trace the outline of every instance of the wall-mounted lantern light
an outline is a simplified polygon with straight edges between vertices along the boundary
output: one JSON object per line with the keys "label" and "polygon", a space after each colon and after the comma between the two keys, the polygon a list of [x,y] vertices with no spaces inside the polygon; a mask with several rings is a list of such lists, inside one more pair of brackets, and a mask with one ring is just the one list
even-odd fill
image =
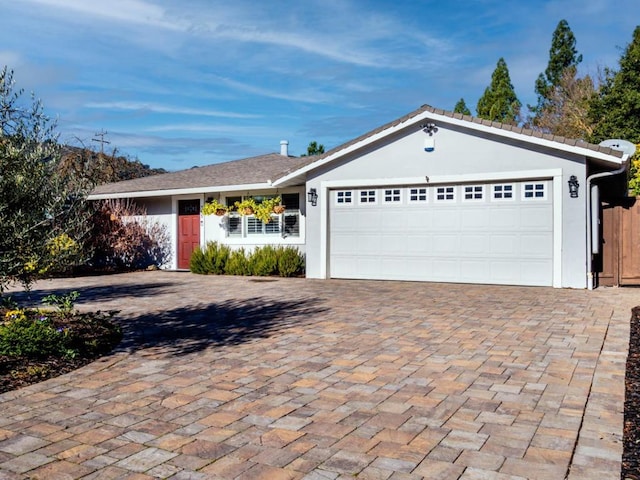
{"label": "wall-mounted lantern light", "polygon": [[316,206],[317,204],[318,195],[316,190],[315,188],[311,188],[307,194],[308,201],[312,206]]}
{"label": "wall-mounted lantern light", "polygon": [[578,195],[579,183],[576,176],[575,175],[571,175],[568,181],[569,190],[570,196],[570,198],[578,198]]}

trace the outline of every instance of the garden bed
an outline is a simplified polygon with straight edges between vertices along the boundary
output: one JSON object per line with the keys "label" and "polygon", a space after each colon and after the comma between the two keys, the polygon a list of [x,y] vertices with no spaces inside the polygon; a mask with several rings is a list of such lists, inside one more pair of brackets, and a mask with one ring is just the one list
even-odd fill
{"label": "garden bed", "polygon": [[111,320],[112,313],[80,313],[70,308],[59,310],[0,308],[0,393],[12,390],[72,371],[111,351],[120,341],[122,336],[120,327]]}

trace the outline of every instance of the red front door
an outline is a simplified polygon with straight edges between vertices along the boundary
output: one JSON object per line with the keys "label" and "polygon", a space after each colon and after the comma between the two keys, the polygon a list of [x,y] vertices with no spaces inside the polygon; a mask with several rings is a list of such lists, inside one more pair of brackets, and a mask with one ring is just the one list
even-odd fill
{"label": "red front door", "polygon": [[200,246],[200,200],[182,200],[178,202],[178,269],[189,269],[191,254],[196,248]]}

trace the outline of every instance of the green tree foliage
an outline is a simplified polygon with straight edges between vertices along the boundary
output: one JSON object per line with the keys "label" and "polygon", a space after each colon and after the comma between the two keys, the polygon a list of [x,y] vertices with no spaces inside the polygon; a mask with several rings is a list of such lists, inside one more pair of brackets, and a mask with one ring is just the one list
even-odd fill
{"label": "green tree foliage", "polygon": [[535,83],[535,91],[538,96],[537,102],[537,106],[529,106],[534,115],[532,124],[536,125],[539,116],[548,104],[554,94],[553,89],[559,85],[566,69],[570,68],[575,70],[577,66],[582,60],[582,56],[577,53],[575,37],[569,26],[567,21],[563,19],[558,24],[552,36],[552,40],[551,47],[549,51],[549,61],[545,72],[540,74]]}
{"label": "green tree foliage", "polygon": [[506,63],[504,59],[500,58],[492,75],[490,86],[486,88],[484,94],[479,100],[477,106],[477,111],[478,117],[489,120],[515,125],[519,124],[520,118],[520,111],[522,104],[518,99],[510,79],[509,71]]}
{"label": "green tree foliage", "polygon": [[311,141],[308,146],[307,149],[307,153],[305,154],[300,155],[303,156],[310,156],[319,155],[325,153],[325,149],[323,144],[319,144],[315,141]]}
{"label": "green tree foliage", "polygon": [[81,246],[86,230],[86,215],[82,208],[86,190],[81,180],[62,177],[58,172],[59,152],[54,124],[44,114],[41,102],[33,97],[25,104],[22,99],[23,91],[15,89],[13,73],[5,67],[0,74],[0,294],[10,281],[20,281],[28,288],[37,278],[53,270],[63,269],[78,260],[82,250]]}
{"label": "green tree foliage", "polygon": [[625,49],[619,61],[619,71],[606,70],[604,82],[591,103],[589,114],[595,125],[590,141],[597,143],[608,138],[621,138],[632,142],[636,144],[640,143],[640,25],[634,31],[632,41]]}
{"label": "green tree foliage", "polygon": [[471,115],[471,112],[467,106],[465,101],[462,97],[456,104],[454,107],[454,113],[459,113],[465,115]]}
{"label": "green tree foliage", "polygon": [[[590,141],[597,143],[609,138],[618,138],[640,144],[640,25],[634,30],[632,40],[625,49],[619,61],[619,69],[615,71],[609,69],[605,70],[605,78],[597,94],[590,105],[589,115],[595,125]],[[631,162],[629,187],[635,195],[640,195],[640,156],[637,149],[636,154],[632,157]]]}

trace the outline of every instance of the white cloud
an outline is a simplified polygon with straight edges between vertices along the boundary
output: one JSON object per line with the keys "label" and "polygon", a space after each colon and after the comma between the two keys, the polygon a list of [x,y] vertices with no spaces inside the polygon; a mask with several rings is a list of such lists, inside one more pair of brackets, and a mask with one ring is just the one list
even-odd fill
{"label": "white cloud", "polygon": [[139,24],[173,30],[180,30],[186,26],[167,18],[165,9],[154,4],[140,0],[111,0],[107,2],[101,1],[71,0],[22,0],[51,8],[59,12],[68,11],[83,15],[112,21]]}
{"label": "white cloud", "polygon": [[92,102],[85,104],[85,107],[95,109],[134,111],[145,111],[157,113],[163,113],[185,115],[236,118],[241,119],[260,118],[260,115],[245,113],[228,112],[212,110],[170,106],[153,103],[136,102],[115,101],[111,102]]}
{"label": "white cloud", "polygon": [[10,51],[4,51],[0,50],[0,66],[9,66],[9,68],[14,68],[22,63],[22,56],[18,52]]}

